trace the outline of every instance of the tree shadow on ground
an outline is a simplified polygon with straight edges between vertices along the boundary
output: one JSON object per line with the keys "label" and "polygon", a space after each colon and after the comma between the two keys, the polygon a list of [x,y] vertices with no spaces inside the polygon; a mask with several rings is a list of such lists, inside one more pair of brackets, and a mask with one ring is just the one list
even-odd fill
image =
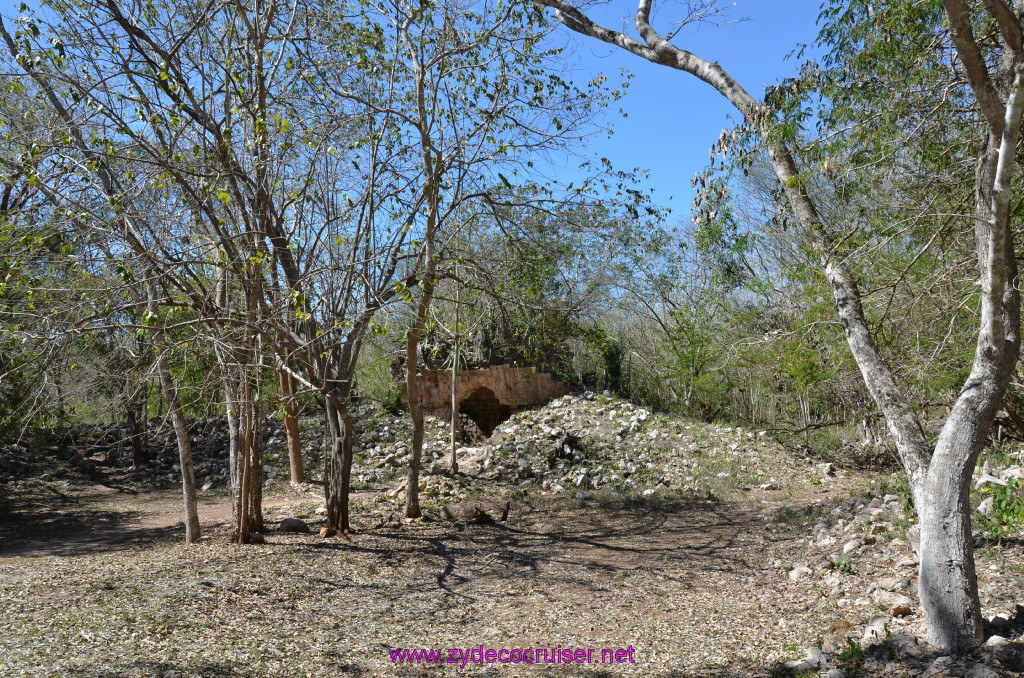
{"label": "tree shadow on ground", "polygon": [[[832,656],[827,665],[814,668],[787,668],[783,662],[753,666],[750,662],[710,665],[695,669],[671,669],[648,674],[654,678],[795,678],[799,676],[819,675],[830,669],[841,668],[847,676],[890,675],[933,675],[926,670],[937,660],[947,655],[929,650],[915,657],[902,656],[890,645],[882,643],[865,648],[863,657],[850,659],[840,663]],[[977,675],[1018,676],[1024,667],[1024,646],[1017,644],[1002,647],[992,652],[986,661],[979,650],[967,656],[947,658],[950,663],[946,668],[954,672],[937,671],[934,675],[962,675],[964,671],[976,666],[985,665],[1005,672],[993,674],[987,673]],[[616,665],[542,664],[544,675],[574,676],[585,678],[608,678],[621,675],[621,668],[631,668],[628,664],[620,667]],[[509,665],[485,667],[483,675],[504,675]]]}
{"label": "tree shadow on ground", "polygon": [[639,501],[610,498],[599,503],[552,500],[517,504],[510,523],[489,525],[437,522],[360,534],[351,541],[319,541],[308,546],[314,549],[339,550],[371,557],[383,566],[409,569],[417,595],[432,596],[437,615],[450,608],[449,596],[473,603],[476,585],[493,580],[530,580],[542,577],[547,586],[560,584],[584,590],[609,591],[608,584],[635,576],[668,579],[688,588],[699,585],[699,577],[711,570],[746,573],[757,567],[765,539],[762,515],[738,504],[700,500]]}
{"label": "tree shadow on ground", "polygon": [[253,671],[240,670],[227,663],[201,662],[183,664],[164,662],[141,662],[114,668],[107,666],[86,666],[68,670],[61,674],[70,678],[133,678],[138,677],[169,678],[241,678],[255,675]]}
{"label": "tree shadow on ground", "polygon": [[[143,662],[114,666],[83,666],[72,669],[64,669],[60,675],[69,678],[242,678],[247,678],[265,675],[258,668],[231,664],[226,662],[194,661],[185,660],[184,662]],[[338,676],[359,676],[372,675],[363,665],[342,658],[338,653],[330,653],[325,664],[337,672]]]}
{"label": "tree shadow on ground", "polygon": [[99,553],[151,546],[155,544],[180,540],[184,531],[183,526],[145,527],[134,525],[143,516],[139,511],[108,506],[112,497],[85,486],[73,485],[65,491],[43,481],[9,494],[0,506],[0,556],[6,557],[55,555],[64,556]]}

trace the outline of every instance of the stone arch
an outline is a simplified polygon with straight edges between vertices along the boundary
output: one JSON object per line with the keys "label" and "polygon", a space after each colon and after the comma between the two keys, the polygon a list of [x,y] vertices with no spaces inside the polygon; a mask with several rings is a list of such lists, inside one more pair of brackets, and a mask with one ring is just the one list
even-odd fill
{"label": "stone arch", "polygon": [[479,387],[459,402],[459,409],[475,422],[485,436],[490,437],[497,426],[502,422],[508,419],[512,414],[511,408],[501,403],[495,395],[493,391],[485,387]]}

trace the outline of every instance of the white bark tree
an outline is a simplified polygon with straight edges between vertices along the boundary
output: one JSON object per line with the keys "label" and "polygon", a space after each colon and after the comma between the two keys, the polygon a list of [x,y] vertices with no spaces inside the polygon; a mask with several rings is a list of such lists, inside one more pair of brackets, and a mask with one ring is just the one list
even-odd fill
{"label": "white bark tree", "polygon": [[[635,16],[636,37],[600,26],[577,7],[562,0],[533,0],[555,10],[555,19],[571,30],[618,47],[648,61],[687,73],[709,84],[731,103],[764,140],[768,157],[796,219],[811,240],[819,256],[821,268],[832,289],[836,312],[850,349],[872,398],[884,415],[912,489],[921,527],[919,594],[927,625],[927,641],[946,652],[966,652],[981,643],[983,630],[974,561],[969,496],[971,476],[1019,356],[1020,308],[1016,258],[1010,226],[1009,201],[1024,102],[1024,2],[1017,0],[1012,7],[1002,0],[985,0],[985,6],[999,29],[1003,53],[994,70],[987,64],[973,30],[969,8],[964,0],[942,0],[957,53],[988,129],[976,167],[975,234],[981,289],[977,345],[972,368],[936,441],[928,440],[919,418],[871,336],[855,278],[840,256],[833,235],[843,230],[843,224],[825,224],[808,191],[793,154],[775,127],[771,110],[744,90],[717,61],[709,61],[673,44],[651,25],[653,0],[640,0]],[[682,22],[700,20],[714,3],[703,3]]]}

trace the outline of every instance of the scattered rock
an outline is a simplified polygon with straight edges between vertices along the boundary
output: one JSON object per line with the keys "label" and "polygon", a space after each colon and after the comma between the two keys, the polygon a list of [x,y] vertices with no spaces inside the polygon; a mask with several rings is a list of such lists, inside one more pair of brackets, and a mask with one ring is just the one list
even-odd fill
{"label": "scattered rock", "polygon": [[854,625],[846,619],[837,619],[830,625],[830,632],[834,634],[839,634],[848,632],[854,629]]}
{"label": "scattered rock", "polygon": [[942,656],[934,660],[927,669],[926,674],[929,678],[949,678],[951,671],[954,667],[955,661],[952,657],[946,656]]}
{"label": "scattered rock", "polygon": [[819,669],[827,659],[822,650],[815,646],[811,646],[806,649],[806,656],[805,661],[811,669]]}
{"label": "scattered rock", "polygon": [[263,534],[259,532],[251,532],[250,535],[250,544],[265,544],[266,542],[265,538]]}
{"label": "scattered rock", "polygon": [[789,578],[793,581],[797,581],[808,578],[813,574],[812,570],[808,567],[800,565],[802,566],[797,566],[790,570],[788,574]]}
{"label": "scattered rock", "polygon": [[279,526],[280,531],[290,533],[298,533],[307,534],[311,531],[308,525],[305,521],[295,517],[282,520]]}
{"label": "scattered rock", "polygon": [[1012,628],[1012,624],[1009,619],[998,615],[991,618],[988,622],[989,626],[996,630],[1007,630]]}
{"label": "scattered rock", "polygon": [[337,535],[337,531],[331,528],[326,527],[322,527],[319,531],[319,536],[322,538],[328,538],[333,537]]}
{"label": "scattered rock", "polygon": [[909,581],[907,578],[899,579],[895,577],[883,577],[878,580],[877,584],[878,588],[887,591],[896,591],[905,588]]}
{"label": "scattered rock", "polygon": [[870,619],[865,629],[862,637],[864,643],[873,642],[884,641],[886,637],[886,629],[889,619],[886,615],[874,614]]}
{"label": "scattered rock", "polygon": [[890,608],[895,607],[910,607],[913,603],[912,599],[907,596],[902,594],[884,590],[874,591],[873,595],[876,602],[881,606],[885,606]]}
{"label": "scattered rock", "polygon": [[813,668],[809,663],[804,660],[793,660],[785,662],[784,666],[787,670],[794,673],[803,673]]}
{"label": "scattered rock", "polygon": [[916,636],[905,632],[898,632],[890,637],[887,642],[889,646],[897,657],[902,658],[914,658],[919,657],[924,653]]}
{"label": "scattered rock", "polygon": [[999,678],[999,674],[993,669],[980,663],[969,668],[964,674],[964,678]]}
{"label": "scattered rock", "polygon": [[441,514],[444,519],[450,521],[464,522],[472,524],[492,524],[495,522],[493,518],[477,505],[469,504],[456,504],[443,506],[441,510]]}
{"label": "scattered rock", "polygon": [[993,484],[1002,486],[1006,486],[1008,483],[1002,479],[983,473],[974,484],[974,489],[977,490],[988,484]]}

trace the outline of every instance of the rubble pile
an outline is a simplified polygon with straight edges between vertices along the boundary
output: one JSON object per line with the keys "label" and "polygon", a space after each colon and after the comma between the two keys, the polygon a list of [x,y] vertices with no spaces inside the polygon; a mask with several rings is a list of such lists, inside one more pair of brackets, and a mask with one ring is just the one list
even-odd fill
{"label": "rubble pile", "polygon": [[[778,490],[791,481],[796,467],[777,443],[760,431],[673,419],[609,395],[587,392],[555,399],[542,408],[519,412],[500,424],[485,443],[456,449],[460,473],[474,480],[494,481],[537,491],[589,499],[594,492],[604,490],[640,496],[673,493],[712,498],[724,487],[764,491]],[[407,417],[384,414],[367,404],[357,412],[355,478],[362,483],[388,482],[403,474],[409,462],[411,433]],[[422,489],[436,487],[439,496],[458,495],[462,482],[432,479],[450,468],[450,422],[427,415],[425,439],[421,464],[425,480]],[[389,497],[401,497],[401,485],[390,490]]]}

